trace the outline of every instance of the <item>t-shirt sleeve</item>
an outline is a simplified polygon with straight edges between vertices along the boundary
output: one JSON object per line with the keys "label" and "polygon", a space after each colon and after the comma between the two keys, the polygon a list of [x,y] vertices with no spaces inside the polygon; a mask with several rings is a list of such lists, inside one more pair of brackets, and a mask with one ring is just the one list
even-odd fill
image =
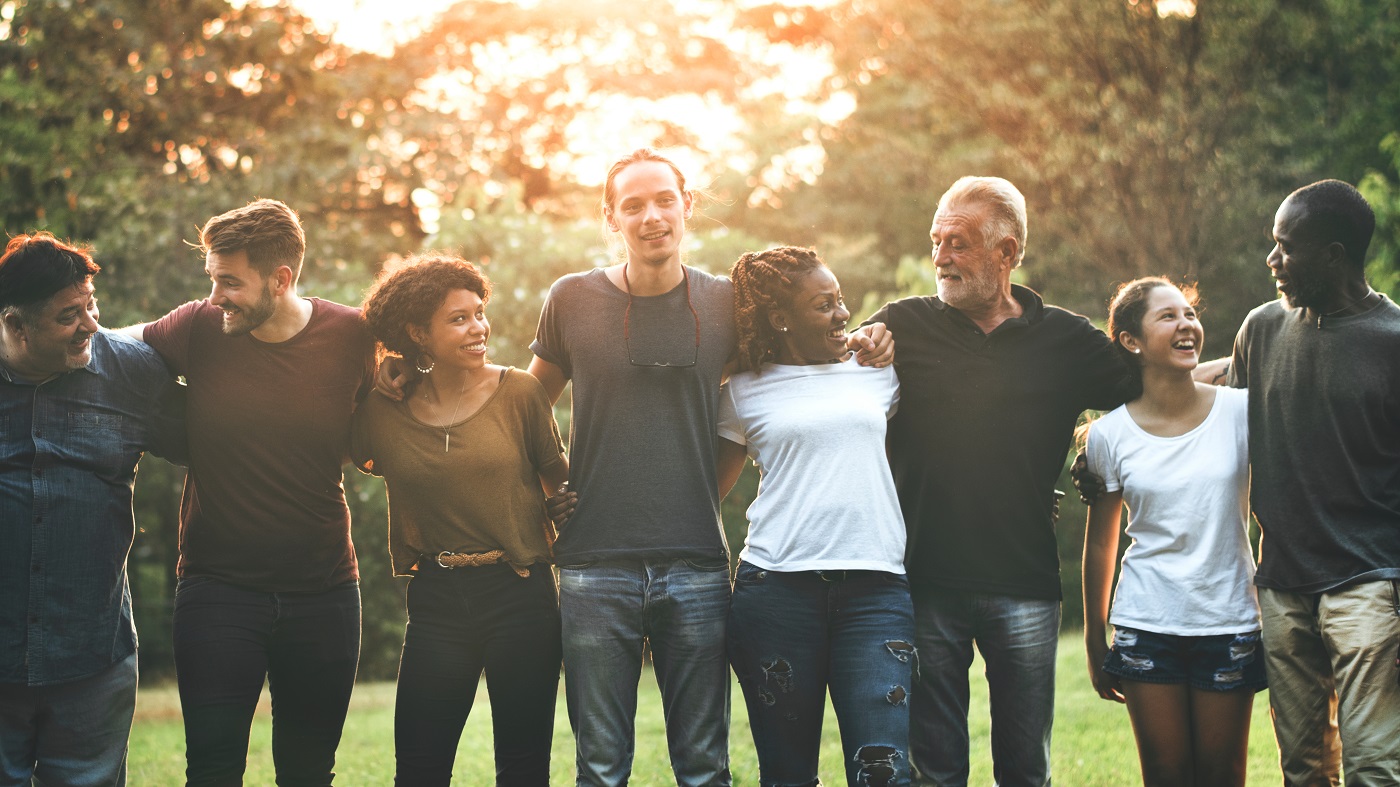
{"label": "t-shirt sleeve", "polygon": [[1091,425],[1087,440],[1086,453],[1089,470],[1103,479],[1105,492],[1117,492],[1123,490],[1117,461],[1111,446],[1111,440],[1101,418],[1100,421]]}
{"label": "t-shirt sleeve", "polygon": [[1247,317],[1239,329],[1234,343],[1230,366],[1227,377],[1227,384],[1234,388],[1248,388],[1248,334],[1249,322]]}
{"label": "t-shirt sleeve", "polygon": [[172,378],[166,378],[155,393],[153,414],[150,429],[150,452],[174,464],[188,467],[189,459],[188,435],[186,424],[186,404],[187,388]]}
{"label": "t-shirt sleeve", "polygon": [[892,365],[881,370],[886,373],[884,378],[887,385],[888,397],[888,405],[886,411],[886,416],[887,420],[892,419],[898,410],[900,394],[900,387],[897,373]]}
{"label": "t-shirt sleeve", "polygon": [[747,445],[747,440],[744,433],[743,425],[737,412],[737,408],[733,398],[733,381],[722,385],[719,402],[718,429],[719,436],[739,445]]}
{"label": "t-shirt sleeve", "polygon": [[143,341],[157,351],[175,375],[185,375],[188,371],[192,333],[198,310],[204,301],[192,301],[178,307],[159,319],[146,325],[143,332]]}
{"label": "t-shirt sleeve", "polygon": [[526,401],[525,437],[530,459],[538,474],[543,474],[561,464],[564,452],[563,441],[546,394],[541,384],[532,377],[525,375],[526,381],[530,386],[527,392]]}
{"label": "t-shirt sleeve", "polygon": [[374,475],[383,475],[375,468],[373,444],[373,422],[375,415],[376,404],[367,400],[356,409],[351,422],[351,435],[349,448],[351,461],[360,471]]}
{"label": "t-shirt sleeve", "polygon": [[560,292],[562,285],[562,280],[552,287],[543,304],[535,338],[530,347],[535,356],[560,368],[568,378],[572,378],[571,363],[565,344],[562,325],[564,321],[560,315]]}

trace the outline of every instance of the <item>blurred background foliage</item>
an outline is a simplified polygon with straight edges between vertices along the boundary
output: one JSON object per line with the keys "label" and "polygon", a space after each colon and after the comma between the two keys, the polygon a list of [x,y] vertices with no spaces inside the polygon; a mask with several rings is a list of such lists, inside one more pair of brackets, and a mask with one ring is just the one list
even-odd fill
{"label": "blurred background foliage", "polygon": [[[42,229],[95,246],[105,325],[145,321],[206,292],[201,260],[188,244],[206,218],[259,196],[282,198],[301,213],[309,239],[301,292],[354,304],[387,258],[427,249],[450,250],[480,263],[495,283],[493,351],[498,361],[523,367],[544,293],[559,275],[610,261],[597,219],[599,186],[610,160],[643,143],[674,149],[694,184],[708,187],[688,238],[690,263],[722,273],[742,251],[777,243],[815,244],[863,315],[896,295],[930,292],[927,230],[938,195],[961,174],[996,174],[1020,185],[1030,209],[1029,251],[1018,279],[1057,303],[1100,319],[1114,284],[1147,273],[1199,281],[1206,299],[1207,355],[1224,355],[1245,312],[1274,295],[1264,264],[1274,209],[1291,189],[1328,176],[1360,184],[1381,219],[1368,266],[1376,287],[1400,294],[1400,3],[1351,0],[1202,0],[1198,3],[1142,0],[840,0],[815,7],[720,0],[673,0],[621,7],[603,0],[541,0],[521,5],[470,0],[447,6],[385,53],[351,49],[294,6],[208,0],[0,0],[0,220],[8,235]],[[138,535],[131,562],[146,677],[167,674],[180,471],[151,458],[138,480]],[[403,622],[401,585],[389,576],[383,484],[352,471],[345,479],[363,577],[365,678],[394,675]],[[1068,625],[1076,625],[1083,509],[1067,499],[1059,526]],[[737,553],[756,483],[750,471],[725,506],[726,531]]]}

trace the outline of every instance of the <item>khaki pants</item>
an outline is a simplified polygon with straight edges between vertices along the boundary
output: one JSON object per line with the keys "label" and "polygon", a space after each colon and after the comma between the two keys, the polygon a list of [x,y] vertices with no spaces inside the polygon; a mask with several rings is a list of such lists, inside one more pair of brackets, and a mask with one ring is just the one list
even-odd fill
{"label": "khaki pants", "polygon": [[1400,785],[1400,685],[1396,662],[1400,639],[1400,581],[1376,581],[1318,594],[1301,594],[1260,587],[1259,596],[1271,710],[1285,784],[1289,787],[1319,787],[1339,784],[1339,766],[1345,770],[1347,786]]}

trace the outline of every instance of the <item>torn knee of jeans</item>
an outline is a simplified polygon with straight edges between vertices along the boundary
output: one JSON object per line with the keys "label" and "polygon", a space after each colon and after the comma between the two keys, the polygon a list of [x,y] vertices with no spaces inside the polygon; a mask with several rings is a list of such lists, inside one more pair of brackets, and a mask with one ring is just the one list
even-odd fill
{"label": "torn knee of jeans", "polygon": [[1257,634],[1238,635],[1231,643],[1229,649],[1230,657],[1232,661],[1240,661],[1250,659],[1255,654],[1257,647],[1259,638]]}
{"label": "torn knee of jeans", "polygon": [[907,641],[897,640],[885,642],[886,650],[902,663],[907,663],[911,665],[911,670],[914,680],[918,681],[919,671],[918,655],[916,647]]}
{"label": "torn knee of jeans", "polygon": [[907,702],[908,692],[903,686],[895,685],[887,692],[886,697],[887,701],[894,706],[904,706]]}
{"label": "torn knee of jeans", "polygon": [[859,748],[853,759],[860,764],[856,783],[865,787],[886,787],[894,782],[896,774],[896,760],[904,755],[896,747],[884,745],[866,745]]}
{"label": "torn knee of jeans", "polygon": [[763,677],[759,690],[760,700],[766,705],[772,706],[776,701],[776,697],[769,687],[773,686],[783,693],[792,692],[793,670],[789,661],[781,657],[776,656],[761,661],[760,666]]}

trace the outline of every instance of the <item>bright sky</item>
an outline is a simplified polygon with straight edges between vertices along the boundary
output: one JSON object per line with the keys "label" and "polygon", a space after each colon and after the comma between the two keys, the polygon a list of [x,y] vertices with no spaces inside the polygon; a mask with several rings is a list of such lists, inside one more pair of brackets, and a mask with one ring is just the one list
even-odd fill
{"label": "bright sky", "polygon": [[[764,186],[776,192],[792,177],[814,181],[824,164],[824,151],[813,140],[770,162],[753,161],[741,139],[745,123],[731,108],[714,99],[697,96],[668,96],[650,102],[615,96],[602,96],[569,128],[569,150],[557,153],[554,167],[568,167],[584,185],[600,185],[609,163],[621,152],[653,143],[664,119],[695,131],[703,150],[668,150],[686,172],[700,174],[713,165],[754,172]],[[407,40],[431,24],[455,0],[289,0],[296,7],[317,21],[337,40],[351,47],[386,55],[391,53],[395,44]],[[854,109],[854,99],[847,94],[818,107],[802,98],[814,94],[822,79],[831,71],[825,55],[787,50],[769,52],[781,66],[780,77],[755,87],[762,93],[786,101],[789,116],[814,115],[829,123],[839,121]],[[473,87],[458,74],[446,72],[420,85],[421,98],[445,107],[470,105]],[[478,67],[507,74],[539,65],[537,52],[519,57],[504,56],[497,64],[490,55],[478,57]],[[819,5],[831,0],[804,0]],[[672,0],[681,3],[706,0]]]}
{"label": "bright sky", "polygon": [[292,0],[292,5],[325,25],[338,41],[351,47],[388,55],[396,42],[408,38],[431,22],[435,15],[452,5],[453,0],[395,0],[389,3],[382,0]]}

